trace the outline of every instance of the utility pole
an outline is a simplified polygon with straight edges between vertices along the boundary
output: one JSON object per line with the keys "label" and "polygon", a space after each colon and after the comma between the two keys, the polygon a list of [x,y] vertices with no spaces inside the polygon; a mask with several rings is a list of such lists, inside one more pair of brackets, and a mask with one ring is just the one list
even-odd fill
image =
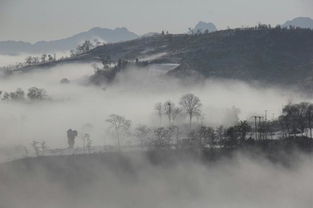
{"label": "utility pole", "polygon": [[261,138],[261,134],[260,129],[261,121],[262,117],[261,116],[257,116],[257,117],[259,121],[259,125],[258,123],[259,130],[258,128],[259,132],[259,140]]}
{"label": "utility pole", "polygon": [[169,112],[168,118],[169,116],[169,125],[171,125],[171,117],[172,113],[171,110],[172,112],[171,106],[171,102],[168,102],[168,109],[169,107],[168,112],[169,110],[168,114]]}
{"label": "utility pole", "polygon": [[257,116],[253,116],[254,120],[255,126],[254,130],[255,140],[257,140]]}
{"label": "utility pole", "polygon": [[312,138],[312,134],[311,121],[311,112],[309,108],[309,113],[308,118],[309,128],[310,138]]}
{"label": "utility pole", "polygon": [[267,116],[268,110],[265,110],[265,114],[264,125],[264,138],[267,139],[268,127]]}

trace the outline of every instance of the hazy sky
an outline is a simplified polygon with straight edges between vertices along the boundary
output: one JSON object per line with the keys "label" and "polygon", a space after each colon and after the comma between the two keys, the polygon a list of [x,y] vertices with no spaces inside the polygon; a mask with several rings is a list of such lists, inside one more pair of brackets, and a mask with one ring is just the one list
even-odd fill
{"label": "hazy sky", "polygon": [[260,22],[265,23],[269,23],[275,25],[298,16],[306,16],[313,17],[313,0],[152,0],[48,0],[0,0],[0,40],[9,40],[7,39],[32,41],[57,39],[98,26],[112,28],[124,26],[139,34],[154,31],[168,30],[173,33],[187,32],[187,28],[193,26],[199,21],[213,22],[220,28],[224,28],[228,26],[235,27],[246,25],[254,25]]}

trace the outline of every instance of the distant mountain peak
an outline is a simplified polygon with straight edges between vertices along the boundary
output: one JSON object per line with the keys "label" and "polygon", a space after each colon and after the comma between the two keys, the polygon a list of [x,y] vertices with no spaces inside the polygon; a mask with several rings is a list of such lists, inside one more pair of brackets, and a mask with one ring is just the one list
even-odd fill
{"label": "distant mountain peak", "polygon": [[94,27],[87,31],[88,32],[96,32],[105,31],[103,30],[108,31],[112,31],[127,32],[131,32],[125,27],[118,27],[114,29],[111,29],[99,27]]}
{"label": "distant mountain peak", "polygon": [[129,32],[129,30],[125,27],[117,27],[119,28],[115,28],[115,30],[120,31],[124,31],[127,32],[125,31]]}
{"label": "distant mountain peak", "polygon": [[94,27],[87,31],[76,34],[70,37],[58,40],[48,41],[39,41],[33,44],[25,42],[17,41],[0,41],[0,54],[8,54],[31,53],[45,53],[61,51],[68,51],[77,47],[77,45],[86,40],[100,39],[105,42],[112,43],[131,40],[135,39],[139,37],[138,35],[134,33],[129,31],[126,27],[120,27],[113,29],[104,28],[98,27]]}
{"label": "distant mountain peak", "polygon": [[294,26],[294,27],[305,28],[313,29],[313,19],[309,17],[297,17],[291,20],[289,20],[281,26],[285,27]]}
{"label": "distant mountain peak", "polygon": [[215,25],[216,24],[214,24],[210,22],[199,21],[197,24],[192,30],[194,33],[200,32],[202,33],[206,31],[211,32],[217,31],[217,29]]}

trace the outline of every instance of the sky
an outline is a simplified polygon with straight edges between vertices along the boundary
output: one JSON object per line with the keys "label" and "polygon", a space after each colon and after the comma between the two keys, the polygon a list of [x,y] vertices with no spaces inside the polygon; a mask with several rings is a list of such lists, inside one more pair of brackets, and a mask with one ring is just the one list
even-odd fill
{"label": "sky", "polygon": [[20,40],[33,42],[41,40],[50,40],[63,38],[89,29],[96,26],[109,28],[126,27],[131,31],[141,34],[166,30],[172,33],[182,33],[187,31],[189,27],[193,27],[198,21],[213,22],[220,29],[228,27],[238,27],[258,24],[258,22],[275,25],[280,24],[295,17],[302,16],[313,17],[313,0],[152,0],[40,0],[0,0],[0,40]]}

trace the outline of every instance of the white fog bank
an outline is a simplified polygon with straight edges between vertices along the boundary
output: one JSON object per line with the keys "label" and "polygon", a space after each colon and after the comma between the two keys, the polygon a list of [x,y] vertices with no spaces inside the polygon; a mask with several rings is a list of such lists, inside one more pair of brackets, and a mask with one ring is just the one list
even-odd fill
{"label": "white fog bank", "polygon": [[[231,125],[229,114],[234,107],[240,109],[239,118],[245,120],[256,114],[263,115],[266,109],[269,117],[276,116],[280,113],[282,106],[291,101],[299,101],[305,99],[291,91],[287,91],[276,88],[259,88],[239,81],[209,80],[203,83],[184,84],[176,79],[159,76],[160,70],[157,65],[147,69],[130,69],[118,75],[117,79],[112,86],[100,87],[86,85],[86,81],[89,75],[93,74],[94,70],[90,64],[73,64],[69,65],[62,65],[49,69],[41,69],[27,73],[15,75],[6,79],[0,79],[0,91],[14,91],[18,88],[25,90],[33,86],[46,89],[48,96],[53,100],[39,103],[28,103],[0,102],[0,126],[1,136],[0,145],[20,144],[29,146],[31,141],[36,140],[46,141],[49,147],[66,147],[66,130],[70,128],[80,131],[86,124],[91,125],[91,136],[95,145],[109,144],[113,142],[106,133],[107,125],[106,118],[111,114],[118,114],[124,116],[132,121],[134,127],[139,124],[158,125],[158,119],[154,110],[155,103],[170,100],[178,104],[181,96],[187,93],[193,93],[201,99],[204,118],[204,124],[213,126],[224,125]],[[60,80],[64,78],[70,79],[71,84],[60,84]]]}
{"label": "white fog bank", "polygon": [[262,157],[251,157],[247,155],[238,154],[231,159],[227,159],[208,165],[193,161],[184,161],[168,166],[154,165],[142,158],[132,158],[127,156],[129,163],[113,160],[113,164],[102,162],[95,157],[91,160],[79,159],[81,160],[68,160],[68,164],[61,160],[57,161],[57,157],[53,162],[46,160],[46,164],[39,160],[33,162],[32,168],[25,168],[23,172],[15,172],[11,169],[7,172],[9,180],[0,177],[0,207],[15,207],[32,208],[37,207],[48,208],[52,207],[83,208],[87,207],[94,208],[106,207],[113,208],[125,208],[129,207],[144,208],[188,208],[192,207],[199,208],[223,208],[227,207],[236,208],[262,208],[266,207],[281,208],[311,208],[313,203],[312,194],[313,190],[312,177],[312,156],[294,155],[295,160],[292,166],[287,168],[277,163],[272,163]]}

